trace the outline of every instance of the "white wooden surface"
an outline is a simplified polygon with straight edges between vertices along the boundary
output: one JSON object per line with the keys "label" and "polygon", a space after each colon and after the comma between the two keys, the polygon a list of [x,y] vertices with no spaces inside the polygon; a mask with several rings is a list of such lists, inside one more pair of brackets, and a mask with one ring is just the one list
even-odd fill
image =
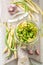
{"label": "white wooden surface", "polygon": [[[0,4],[1,5],[0,8],[2,9],[0,10],[0,17],[2,22],[7,21],[8,18],[10,17],[7,11],[7,5],[6,4],[9,4],[9,2],[10,0],[0,0]],[[4,58],[2,54],[2,51],[3,51],[4,35],[3,34],[5,31],[3,25],[2,27],[0,27],[0,65],[3,65],[4,62],[6,62],[4,61]],[[41,38],[41,58],[40,59],[43,61],[43,38]],[[43,5],[43,2],[42,2],[43,0],[40,0],[40,6],[41,6],[41,8],[43,8],[42,5]],[[15,64],[16,62],[14,63],[12,62],[12,63],[10,63],[9,65],[17,65]],[[32,62],[37,65],[41,65],[41,64],[39,64],[33,61]],[[4,13],[3,12],[4,12]],[[9,16],[9,17],[8,16]],[[3,18],[3,19],[2,18]],[[40,21],[41,21],[41,20]],[[43,65],[43,64],[42,65]]]}

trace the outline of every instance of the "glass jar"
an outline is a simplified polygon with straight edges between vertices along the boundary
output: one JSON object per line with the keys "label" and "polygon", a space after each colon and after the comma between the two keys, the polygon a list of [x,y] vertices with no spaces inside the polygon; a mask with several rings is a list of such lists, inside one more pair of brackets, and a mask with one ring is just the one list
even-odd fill
{"label": "glass jar", "polygon": [[[28,16],[20,20],[18,24],[16,25],[15,32],[15,38],[17,42],[20,46],[22,46],[26,45],[28,47],[26,48],[31,48],[35,45],[39,38],[39,29],[36,23],[35,22],[35,21],[30,20],[29,21]],[[22,42],[18,39],[17,34],[17,28],[19,25],[20,24],[24,22],[25,21],[32,22],[38,29],[36,37],[33,41],[27,42]]]}

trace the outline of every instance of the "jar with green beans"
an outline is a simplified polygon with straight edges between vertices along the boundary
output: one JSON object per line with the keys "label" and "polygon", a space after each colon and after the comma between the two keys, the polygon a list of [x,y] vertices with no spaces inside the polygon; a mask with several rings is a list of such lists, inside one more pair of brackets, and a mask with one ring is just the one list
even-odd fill
{"label": "jar with green beans", "polygon": [[38,26],[32,21],[28,21],[30,20],[26,21],[26,20],[21,22],[17,25],[16,30],[16,34],[15,32],[16,38],[20,44],[27,44],[25,45],[31,44],[37,40],[38,36]]}

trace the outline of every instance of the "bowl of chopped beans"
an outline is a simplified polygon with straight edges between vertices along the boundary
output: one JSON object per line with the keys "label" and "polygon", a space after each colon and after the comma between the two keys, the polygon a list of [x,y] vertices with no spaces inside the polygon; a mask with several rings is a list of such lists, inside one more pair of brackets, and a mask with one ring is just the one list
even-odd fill
{"label": "bowl of chopped beans", "polygon": [[24,45],[33,44],[35,41],[36,43],[36,41],[38,38],[39,33],[38,30],[38,26],[36,25],[37,24],[32,21],[21,21],[18,25],[17,23],[16,31],[15,36],[16,34],[16,40],[23,45],[26,44]]}

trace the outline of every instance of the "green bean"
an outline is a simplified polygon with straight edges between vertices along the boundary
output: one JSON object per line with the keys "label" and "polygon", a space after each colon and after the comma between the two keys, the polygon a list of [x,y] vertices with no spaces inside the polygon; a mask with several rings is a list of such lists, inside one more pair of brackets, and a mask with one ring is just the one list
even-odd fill
{"label": "green bean", "polygon": [[8,54],[6,58],[9,59],[11,57],[12,53],[13,52],[9,50]]}
{"label": "green bean", "polygon": [[10,49],[12,51],[16,51],[16,49],[10,48],[8,42],[7,44],[8,35],[9,37],[9,32],[6,32],[5,41],[5,43],[8,49]]}

